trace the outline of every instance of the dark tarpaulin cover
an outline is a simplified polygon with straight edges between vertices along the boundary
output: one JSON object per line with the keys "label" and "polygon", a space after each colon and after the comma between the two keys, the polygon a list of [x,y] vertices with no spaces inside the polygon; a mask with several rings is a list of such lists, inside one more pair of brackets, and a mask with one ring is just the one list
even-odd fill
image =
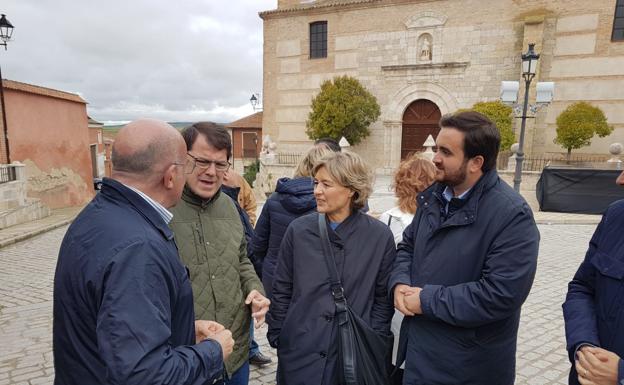
{"label": "dark tarpaulin cover", "polygon": [[614,182],[622,170],[610,169],[576,168],[564,167],[545,167],[536,186],[536,192],[541,211],[590,214],[602,214],[612,202],[624,198],[624,189]]}

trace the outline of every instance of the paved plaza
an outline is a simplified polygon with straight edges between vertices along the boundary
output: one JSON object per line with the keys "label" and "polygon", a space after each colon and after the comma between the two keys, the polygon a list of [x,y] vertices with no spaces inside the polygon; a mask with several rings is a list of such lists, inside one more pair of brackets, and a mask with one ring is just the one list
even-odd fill
{"label": "paved plaza", "polygon": [[[58,250],[67,226],[43,234],[31,239],[0,249],[0,385],[11,384],[52,384],[54,375],[52,351],[52,283]],[[595,225],[539,225],[542,237],[537,277],[531,293],[523,309],[518,346],[517,384],[566,384],[568,366],[564,344],[564,335],[561,306],[566,290],[566,286],[583,257],[589,239],[594,230]],[[274,384],[275,364],[267,367],[251,369],[251,385]],[[263,328],[256,334],[263,350],[276,360],[274,351],[269,348],[264,336],[267,329]]]}

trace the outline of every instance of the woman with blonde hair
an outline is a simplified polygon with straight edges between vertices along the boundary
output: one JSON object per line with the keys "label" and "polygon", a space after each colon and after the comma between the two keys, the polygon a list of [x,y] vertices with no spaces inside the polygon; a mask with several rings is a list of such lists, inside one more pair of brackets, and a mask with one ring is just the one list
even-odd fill
{"label": "woman with blonde hair", "polygon": [[[394,189],[398,205],[383,213],[378,219],[388,225],[393,234],[397,246],[402,239],[402,235],[405,228],[411,224],[417,209],[417,195],[431,185],[435,179],[435,167],[433,163],[419,154],[417,153],[411,155],[400,163],[393,180],[392,187]],[[396,362],[396,354],[398,347],[400,327],[404,316],[396,309],[392,321],[391,328],[394,335],[394,344],[392,362]],[[399,370],[397,375],[393,378],[394,384],[402,384],[402,370]]]}
{"label": "woman with blonde hair", "polygon": [[[329,261],[333,261],[349,308],[379,336],[389,336],[393,306],[387,292],[388,278],[396,253],[391,231],[375,218],[360,212],[372,191],[373,176],[370,169],[356,153],[331,153],[315,165],[313,172],[315,185],[314,190],[318,212],[298,218],[291,223],[283,238],[273,284],[272,303],[267,319],[269,326],[267,337],[271,346],[277,348],[278,358],[277,383],[292,385],[328,385],[340,383],[341,371],[338,354],[338,320],[330,283]],[[326,259],[324,243],[329,251],[334,257]],[[327,229],[328,238],[323,241],[321,229]]]}
{"label": "woman with blonde hair", "polygon": [[270,196],[265,203],[255,228],[255,233],[251,242],[255,261],[262,261],[261,277],[267,298],[271,299],[271,292],[274,272],[281,240],[289,224],[296,218],[316,210],[316,201],[314,197],[314,188],[312,176],[312,171],[315,164],[324,156],[333,153],[325,146],[315,146],[310,149],[300,160],[295,170],[293,178],[280,178],[277,182],[275,193]]}

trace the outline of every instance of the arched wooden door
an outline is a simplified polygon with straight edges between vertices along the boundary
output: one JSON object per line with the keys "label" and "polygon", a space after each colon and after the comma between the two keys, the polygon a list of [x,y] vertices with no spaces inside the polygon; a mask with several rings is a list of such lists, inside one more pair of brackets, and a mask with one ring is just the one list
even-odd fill
{"label": "arched wooden door", "polygon": [[403,116],[402,125],[401,159],[405,158],[410,154],[424,149],[422,145],[428,136],[431,135],[436,138],[440,130],[439,123],[441,116],[441,112],[436,104],[426,99],[418,99],[410,104],[405,111]]}

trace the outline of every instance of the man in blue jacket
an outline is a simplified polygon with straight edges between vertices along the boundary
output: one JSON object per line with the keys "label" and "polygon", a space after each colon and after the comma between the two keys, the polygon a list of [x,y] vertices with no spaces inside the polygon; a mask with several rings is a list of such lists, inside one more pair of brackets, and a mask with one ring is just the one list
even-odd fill
{"label": "man in blue jacket", "polygon": [[[565,303],[563,305],[568,353],[572,366],[569,378],[569,384],[616,385],[624,385],[624,346],[624,200],[620,200],[610,205],[605,213],[592,238],[584,260],[570,283]],[[616,180],[617,184],[624,186],[624,171]]]}
{"label": "man in blue jacket", "polygon": [[200,384],[211,383],[222,375],[224,359],[231,353],[234,342],[229,331],[214,321],[194,321],[193,295],[187,271],[180,261],[172,232],[168,226],[172,216],[168,209],[179,200],[185,181],[186,147],[181,135],[167,123],[151,120],[141,120],[129,124],[118,133],[112,152],[112,179],[104,178],[102,190],[79,215],[67,231],[59,253],[54,283],[53,344],[56,384]]}
{"label": "man in blue jacket", "polygon": [[462,112],[443,117],[440,123],[441,129],[436,140],[437,152],[433,160],[436,167],[436,182],[417,197],[418,208],[412,224],[405,230],[389,282],[389,292],[394,294],[395,307],[406,316],[402,324],[397,367],[405,358],[404,384],[438,384],[509,385],[514,383],[516,345],[521,306],[528,295],[535,275],[539,241],[539,234],[530,209],[524,199],[498,177],[496,170],[496,161],[500,143],[500,132],[488,118],[476,112]]}

